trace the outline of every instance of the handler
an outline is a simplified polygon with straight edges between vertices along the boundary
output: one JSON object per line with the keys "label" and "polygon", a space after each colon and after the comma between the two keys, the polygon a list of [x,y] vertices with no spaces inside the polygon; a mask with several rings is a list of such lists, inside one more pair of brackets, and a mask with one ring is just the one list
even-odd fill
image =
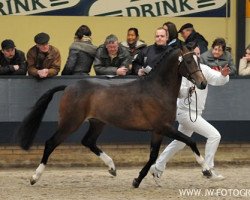
{"label": "handler", "polygon": [[[212,172],[212,176],[207,174],[203,173],[203,176],[212,180],[222,180],[225,178],[221,175],[216,173],[214,169],[214,159],[221,137],[221,136],[217,129],[214,127],[201,116],[202,112],[204,109],[207,95],[208,91],[208,86],[205,90],[196,89],[197,97],[197,103],[196,100],[196,96],[194,93],[194,88],[192,83],[183,77],[182,80],[181,88],[179,93],[179,97],[177,101],[177,113],[176,118],[179,123],[178,130],[186,135],[190,137],[195,132],[207,138],[205,149],[205,161]],[[163,172],[165,168],[166,163],[179,151],[185,147],[185,144],[179,141],[175,140],[170,143],[160,155],[155,164],[151,166],[150,171],[154,178],[157,184],[160,185],[160,179]],[[200,64],[202,72],[207,80],[208,84],[215,86],[224,85],[229,81],[230,68],[228,67],[220,68],[220,71],[214,70],[204,64]],[[188,97],[189,93],[191,96],[190,104],[191,114],[190,116],[189,111]],[[198,57],[200,53],[198,47],[196,47],[195,52]]]}

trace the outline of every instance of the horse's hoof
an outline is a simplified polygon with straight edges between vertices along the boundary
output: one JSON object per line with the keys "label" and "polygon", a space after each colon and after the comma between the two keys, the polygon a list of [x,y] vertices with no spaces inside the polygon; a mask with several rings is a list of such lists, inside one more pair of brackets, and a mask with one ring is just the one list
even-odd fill
{"label": "horse's hoof", "polygon": [[133,181],[132,185],[134,188],[138,188],[140,184],[140,183],[136,177]]}
{"label": "horse's hoof", "polygon": [[36,183],[36,179],[35,181],[32,177],[30,180],[30,184],[33,185]]}
{"label": "horse's hoof", "polygon": [[112,168],[107,171],[113,176],[116,176],[117,175],[116,171],[117,170]]}
{"label": "horse's hoof", "polygon": [[203,176],[207,178],[211,178],[212,177],[212,173],[211,170],[203,170],[202,172]]}

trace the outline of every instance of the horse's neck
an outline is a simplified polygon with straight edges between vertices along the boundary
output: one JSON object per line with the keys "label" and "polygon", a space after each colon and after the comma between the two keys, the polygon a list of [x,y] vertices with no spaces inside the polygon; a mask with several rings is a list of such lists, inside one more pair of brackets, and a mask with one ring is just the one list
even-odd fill
{"label": "horse's neck", "polygon": [[167,60],[160,63],[157,70],[155,74],[153,74],[152,79],[156,84],[160,85],[161,88],[166,91],[169,92],[175,96],[178,96],[179,91],[181,82],[181,77],[179,73],[178,74],[179,63],[178,59],[176,57],[172,57],[172,59]]}

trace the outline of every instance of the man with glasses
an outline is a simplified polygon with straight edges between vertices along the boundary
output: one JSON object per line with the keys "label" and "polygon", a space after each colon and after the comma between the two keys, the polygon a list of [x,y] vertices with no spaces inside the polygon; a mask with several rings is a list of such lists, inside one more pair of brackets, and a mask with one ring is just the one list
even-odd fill
{"label": "man with glasses", "polygon": [[29,50],[27,54],[28,70],[28,74],[39,79],[56,76],[59,73],[61,64],[61,58],[59,50],[55,47],[51,45],[48,43],[50,38],[50,37],[47,33],[41,33],[37,34],[34,38],[36,45],[34,46]]}

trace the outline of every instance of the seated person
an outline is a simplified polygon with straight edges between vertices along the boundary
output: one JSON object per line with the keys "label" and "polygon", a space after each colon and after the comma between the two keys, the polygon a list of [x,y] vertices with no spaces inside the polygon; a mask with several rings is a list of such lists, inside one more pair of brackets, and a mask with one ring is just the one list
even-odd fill
{"label": "seated person", "polygon": [[127,32],[127,40],[123,42],[121,42],[122,45],[126,47],[129,51],[131,56],[134,58],[138,55],[139,51],[140,51],[147,46],[142,40],[139,40],[139,36],[138,29],[136,28],[129,28]]}
{"label": "seated person", "polygon": [[0,75],[26,75],[27,69],[27,65],[24,52],[21,51],[16,49],[15,46],[14,42],[12,40],[6,39],[1,43],[1,47],[2,49],[0,53]]}
{"label": "seated person", "polygon": [[226,43],[224,39],[222,38],[218,38],[213,41],[212,48],[201,55],[200,60],[201,63],[207,65],[212,68],[216,70],[220,71],[220,67],[224,67],[227,66],[229,67],[231,71],[230,75],[234,75],[236,73],[236,69],[231,55],[227,50],[226,52]]}
{"label": "seated person", "polygon": [[239,75],[245,76],[246,75],[250,75],[250,43],[246,48],[245,52],[245,56],[240,59],[239,66]]}
{"label": "seated person", "polygon": [[91,33],[92,35],[91,31],[88,26],[84,25],[83,25],[79,27],[75,33],[74,41],[71,45],[69,50],[69,54],[64,68],[62,72],[62,75],[76,75],[74,74],[83,75],[89,75],[95,56],[97,47],[92,44]]}
{"label": "seated person", "polygon": [[161,57],[164,52],[171,48],[172,50],[172,47],[167,45],[167,42],[169,38],[168,31],[167,31],[162,27],[161,27],[156,30],[155,35],[155,44],[151,45],[139,52],[138,56],[133,60],[132,67],[132,74],[136,75],[141,76],[148,74],[151,70],[155,68],[155,66]]}
{"label": "seated person", "polygon": [[118,38],[114,35],[112,34],[106,37],[104,44],[98,47],[96,55],[94,62],[94,68],[97,76],[98,75],[116,75],[123,76],[128,75],[131,67],[131,57],[129,52],[125,47],[120,44],[119,45]]}
{"label": "seated person", "polygon": [[46,33],[41,33],[37,34],[34,38],[36,45],[34,46],[28,51],[27,56],[28,70],[28,74],[32,76],[40,79],[50,77],[56,76],[59,73],[61,64],[61,58],[59,50],[55,47],[51,45],[48,43],[50,38],[50,36]]}

